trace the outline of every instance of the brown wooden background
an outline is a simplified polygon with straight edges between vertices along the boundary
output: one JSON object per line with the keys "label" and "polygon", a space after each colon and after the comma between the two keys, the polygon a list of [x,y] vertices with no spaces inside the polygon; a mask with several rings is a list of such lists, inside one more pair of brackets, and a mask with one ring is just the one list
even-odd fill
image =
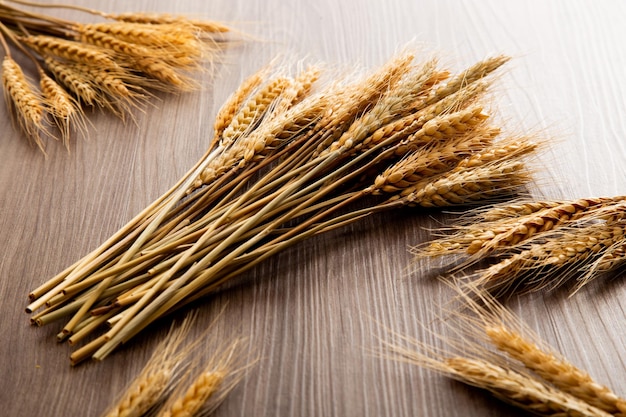
{"label": "brown wooden background", "polygon": [[[136,374],[171,323],[166,319],[102,363],[89,363],[73,369],[68,364],[69,346],[54,342],[61,323],[42,328],[30,327],[24,310],[27,292],[90,251],[177,180],[203,153],[217,108],[243,78],[280,53],[288,63],[302,58],[342,65],[356,63],[366,67],[380,64],[410,40],[428,54],[438,50],[443,62],[458,70],[494,53],[507,53],[515,57],[498,85],[493,106],[514,132],[534,132],[554,139],[551,148],[539,156],[537,196],[572,198],[626,193],[626,3],[618,1],[490,1],[430,0],[348,1],[222,0],[106,2],[69,0],[78,4],[119,12],[137,10],[196,14],[231,23],[259,39],[231,49],[214,77],[204,76],[204,92],[162,97],[162,101],[137,118],[137,125],[125,124],[109,115],[93,114],[90,139],[73,142],[71,155],[59,144],[50,143],[48,160],[13,131],[3,105],[0,117],[0,416],[97,416]],[[193,332],[199,332],[226,306],[215,333],[225,337],[240,332],[248,336],[261,359],[217,412],[218,416],[486,416],[513,415],[511,409],[475,391],[426,371],[372,354],[382,340],[393,341],[393,336],[381,330],[382,325],[428,343],[439,344],[419,323],[436,332],[443,327],[433,319],[451,292],[432,279],[439,262],[413,263],[407,249],[429,238],[426,228],[443,219],[438,213],[408,210],[395,215],[380,216],[294,247],[243,277],[243,285],[216,295],[199,308],[200,318]],[[626,396],[626,322],[623,308],[626,288],[622,279],[598,281],[569,299],[565,293],[522,297],[511,306],[555,348],[621,394]],[[59,16],[84,20],[78,12],[58,11]]]}

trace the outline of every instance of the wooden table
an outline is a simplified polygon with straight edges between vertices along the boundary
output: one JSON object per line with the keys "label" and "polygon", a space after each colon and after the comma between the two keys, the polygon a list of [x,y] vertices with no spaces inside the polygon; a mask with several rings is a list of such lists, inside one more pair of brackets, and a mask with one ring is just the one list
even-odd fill
{"label": "wooden table", "polygon": [[[171,323],[167,318],[102,363],[88,363],[72,369],[68,364],[69,346],[54,341],[61,324],[40,328],[30,327],[24,310],[27,292],[90,251],[174,183],[204,153],[216,110],[243,78],[278,55],[295,64],[298,59],[367,67],[380,64],[410,41],[429,56],[435,51],[449,67],[459,70],[491,54],[506,53],[514,57],[495,89],[493,106],[513,132],[532,132],[551,139],[550,147],[538,157],[536,197],[571,198],[625,194],[626,152],[626,4],[618,1],[487,1],[433,0],[345,1],[225,0],[174,2],[162,0],[143,0],[132,3],[135,10],[198,14],[235,25],[256,38],[228,51],[213,80],[204,75],[202,92],[167,97],[126,125],[108,114],[91,114],[90,138],[73,143],[70,154],[59,144],[50,144],[47,160],[12,130],[5,108],[1,106],[0,171],[0,414],[8,416],[97,416],[140,369]],[[215,332],[224,338],[238,332],[248,336],[261,359],[215,413],[220,416],[332,415],[341,416],[481,416],[516,415],[512,409],[479,392],[420,368],[391,361],[374,352],[382,341],[396,340],[384,327],[435,345],[441,345],[430,332],[443,332],[443,325],[433,319],[451,293],[432,277],[440,261],[414,263],[407,249],[429,238],[426,228],[445,218],[434,212],[407,209],[396,215],[382,215],[304,243],[264,263],[241,279],[244,284],[211,297],[200,308],[195,334],[225,308]],[[620,279],[597,281],[570,298],[564,293],[529,295],[513,301],[510,306],[551,345],[619,393],[626,394],[624,283]],[[128,11],[128,2],[71,1],[75,4],[105,8],[112,12]],[[78,11],[54,11],[60,17],[85,19]]]}

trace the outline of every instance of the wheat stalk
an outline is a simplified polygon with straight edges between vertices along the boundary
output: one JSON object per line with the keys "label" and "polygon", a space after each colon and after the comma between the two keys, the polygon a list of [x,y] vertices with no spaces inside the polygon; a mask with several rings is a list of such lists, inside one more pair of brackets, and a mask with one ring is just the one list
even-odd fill
{"label": "wheat stalk", "polygon": [[45,131],[44,120],[44,108],[42,98],[35,92],[34,88],[27,80],[20,66],[7,54],[2,61],[2,77],[5,101],[10,111],[16,119],[20,128],[41,150],[45,154],[44,144],[41,138],[40,133]]}
{"label": "wheat stalk", "polygon": [[486,334],[494,345],[500,350],[507,353],[513,358],[519,361],[546,381],[550,382],[558,388],[582,400],[595,407],[603,410],[612,415],[624,416],[626,412],[626,400],[617,397],[610,389],[595,382],[589,374],[577,368],[567,361],[552,353],[543,351],[534,343],[524,338],[519,334],[503,326],[494,326],[485,328]]}
{"label": "wheat stalk", "polygon": [[492,364],[486,361],[454,357],[446,359],[442,365],[442,371],[463,382],[489,391],[497,397],[513,405],[537,415],[552,416],[609,416],[612,415],[579,400],[572,396],[554,389],[536,380],[518,373]]}

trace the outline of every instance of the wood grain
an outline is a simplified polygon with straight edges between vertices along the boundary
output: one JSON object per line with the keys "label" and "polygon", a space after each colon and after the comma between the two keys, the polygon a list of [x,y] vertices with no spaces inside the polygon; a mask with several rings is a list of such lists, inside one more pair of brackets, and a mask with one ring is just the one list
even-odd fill
{"label": "wood grain", "polygon": [[[626,193],[626,47],[626,3],[616,1],[559,0],[518,2],[442,0],[339,1],[227,0],[173,2],[162,0],[133,1],[135,10],[196,14],[234,24],[255,38],[229,50],[213,79],[206,74],[202,93],[160,97],[159,104],[126,126],[109,115],[93,114],[91,138],[74,143],[70,155],[58,144],[51,144],[47,160],[13,131],[4,107],[0,111],[0,246],[0,371],[0,414],[8,416],[97,416],[141,368],[172,320],[163,320],[104,362],[69,368],[69,346],[56,344],[54,337],[62,325],[33,328],[24,312],[27,292],[87,253],[173,184],[203,153],[217,108],[246,76],[278,54],[288,63],[303,58],[339,66],[355,63],[367,67],[379,64],[409,41],[422,46],[425,57],[436,53],[455,70],[498,52],[516,57],[497,86],[493,105],[514,132],[533,132],[553,138],[552,145],[537,161],[537,196],[572,198]],[[429,238],[428,228],[447,218],[436,212],[405,210],[396,215],[382,215],[304,243],[272,259],[242,277],[241,284],[216,295],[197,306],[200,316],[194,332],[199,332],[225,307],[225,313],[215,332],[226,338],[238,332],[248,335],[260,361],[217,411],[218,416],[414,416],[485,416],[516,415],[513,410],[482,394],[429,372],[389,360],[376,353],[381,341],[395,340],[387,328],[439,346],[432,334],[446,329],[434,318],[451,293],[433,278],[441,263],[426,261],[415,263],[406,249]],[[625,362],[626,322],[622,300],[626,299],[626,286],[620,279],[596,282],[570,299],[563,293],[523,297],[510,303],[529,325],[565,355],[622,395],[626,394]],[[112,12],[128,11],[128,2],[71,1],[75,4],[105,8]],[[63,18],[86,19],[75,11],[56,11]]]}

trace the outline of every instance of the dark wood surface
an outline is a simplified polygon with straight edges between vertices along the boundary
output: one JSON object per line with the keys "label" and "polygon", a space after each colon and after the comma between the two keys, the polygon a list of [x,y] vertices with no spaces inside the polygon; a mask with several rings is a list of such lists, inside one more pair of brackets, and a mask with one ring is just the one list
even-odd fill
{"label": "dark wood surface", "polygon": [[[495,88],[493,108],[512,131],[534,133],[551,139],[551,147],[538,157],[536,197],[572,198],[626,193],[626,25],[626,4],[618,1],[374,1],[195,0],[189,1],[141,0],[132,3],[133,10],[196,14],[235,25],[255,38],[230,49],[214,74],[203,75],[203,92],[165,97],[127,126],[109,115],[93,114],[90,138],[73,143],[69,155],[60,144],[51,143],[47,160],[13,130],[3,105],[0,113],[0,416],[97,416],[141,368],[172,321],[164,319],[102,363],[88,363],[72,369],[69,365],[70,346],[54,341],[61,324],[32,328],[24,311],[28,292],[91,250],[172,185],[204,153],[216,110],[243,78],[279,54],[289,64],[303,58],[338,65],[377,66],[409,42],[457,70],[491,54],[506,53],[515,57]],[[438,261],[413,261],[407,249],[429,238],[427,229],[446,219],[436,212],[408,210],[379,216],[293,247],[242,277],[240,285],[216,295],[196,307],[200,315],[192,333],[198,333],[224,308],[214,333],[221,337],[246,334],[261,359],[215,413],[220,416],[487,416],[514,415],[513,410],[484,395],[428,371],[389,360],[375,352],[382,342],[396,340],[386,328],[434,345],[440,344],[431,333],[446,331],[434,318],[451,293],[433,278],[441,265]],[[511,307],[550,344],[620,394],[626,395],[626,323],[623,305],[626,287],[621,279],[597,281],[570,298],[564,293],[528,296],[512,301]],[[129,11],[129,2],[72,1],[76,4],[105,8],[112,12]],[[84,19],[78,12],[56,11],[62,17]]]}

